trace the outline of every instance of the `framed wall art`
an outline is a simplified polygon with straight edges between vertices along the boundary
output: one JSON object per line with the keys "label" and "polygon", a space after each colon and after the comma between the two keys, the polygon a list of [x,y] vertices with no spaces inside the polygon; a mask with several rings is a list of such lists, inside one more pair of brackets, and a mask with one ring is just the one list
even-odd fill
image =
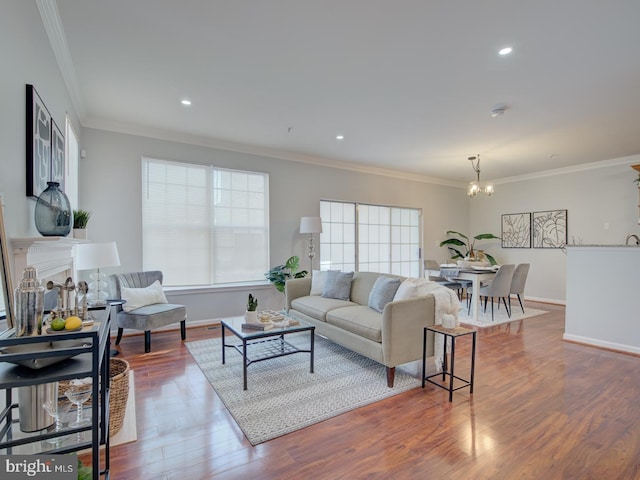
{"label": "framed wall art", "polygon": [[568,210],[550,210],[552,211],[533,212],[532,222],[533,240],[533,248],[563,248],[567,242],[567,230]]}
{"label": "framed wall art", "polygon": [[26,167],[27,172],[26,195],[32,197],[38,197],[47,186],[51,173],[51,150],[52,118],[44,103],[33,86],[26,84]]}
{"label": "framed wall art", "polygon": [[53,119],[51,125],[51,170],[50,177],[51,181],[60,183],[60,189],[64,192],[65,170],[66,163],[65,158],[65,141],[62,133]]}
{"label": "framed wall art", "polygon": [[501,235],[502,241],[502,248],[531,248],[531,213],[517,213],[515,214],[502,214],[502,231]]}

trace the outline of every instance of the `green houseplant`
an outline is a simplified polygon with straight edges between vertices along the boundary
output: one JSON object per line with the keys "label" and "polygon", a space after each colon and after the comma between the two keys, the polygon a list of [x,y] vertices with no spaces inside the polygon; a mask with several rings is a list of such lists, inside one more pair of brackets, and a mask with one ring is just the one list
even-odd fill
{"label": "green houseplant", "polygon": [[245,321],[248,323],[257,323],[257,314],[256,310],[258,305],[258,301],[257,297],[255,297],[250,293],[248,296],[247,309],[245,313]]}
{"label": "green houseplant", "polygon": [[73,228],[78,229],[85,229],[91,216],[91,212],[86,210],[78,209],[73,211]]}
{"label": "green houseplant", "polygon": [[252,294],[249,294],[248,297],[247,307],[247,311],[256,311],[258,305],[258,301],[257,297],[253,297]]}
{"label": "green houseplant", "polygon": [[[501,238],[490,233],[479,234],[471,238],[462,233],[454,231],[447,231],[446,234],[450,237],[440,243],[440,246],[446,246],[449,250],[452,259],[458,259],[473,258],[475,254],[474,250],[475,240],[497,239]],[[498,264],[494,257],[489,254],[485,253],[486,257],[492,265]]]}
{"label": "green houseplant", "polygon": [[91,212],[86,210],[76,209],[78,210],[73,210],[73,237],[79,239],[87,240],[87,232],[86,228],[89,220],[91,216]]}
{"label": "green houseplant", "polygon": [[265,277],[272,283],[279,292],[284,292],[284,287],[287,280],[293,278],[304,278],[309,273],[305,270],[297,271],[299,268],[299,256],[291,256],[286,262],[285,264],[274,267],[265,273]]}

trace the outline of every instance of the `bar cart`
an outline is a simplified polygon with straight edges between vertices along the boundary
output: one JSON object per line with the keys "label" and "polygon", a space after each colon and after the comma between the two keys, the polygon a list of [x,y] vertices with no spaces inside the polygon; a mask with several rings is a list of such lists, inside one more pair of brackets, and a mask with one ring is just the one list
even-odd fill
{"label": "bar cart", "polygon": [[[16,337],[12,328],[0,336],[0,389],[5,391],[5,406],[0,415],[0,455],[65,454],[91,449],[92,458],[92,478],[97,480],[103,474],[105,479],[109,478],[109,416],[110,321],[115,311],[114,304],[108,304],[105,309],[93,311],[94,323],[74,332],[58,332],[28,337]],[[84,426],[72,427],[68,425],[58,431],[48,429],[27,433],[19,428],[17,411],[19,407],[16,392],[17,388],[88,377],[92,380],[90,423]],[[100,448],[104,444],[104,465],[100,465]],[[64,440],[60,443],[48,441],[63,436]]]}

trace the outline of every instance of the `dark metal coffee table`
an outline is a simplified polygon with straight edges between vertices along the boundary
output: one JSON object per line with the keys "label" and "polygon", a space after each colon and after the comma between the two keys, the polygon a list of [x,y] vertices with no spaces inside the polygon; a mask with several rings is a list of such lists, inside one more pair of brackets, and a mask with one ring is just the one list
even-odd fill
{"label": "dark metal coffee table", "polygon": [[[250,364],[296,353],[310,353],[310,373],[314,373],[314,336],[315,326],[295,319],[296,324],[280,327],[275,327],[268,330],[254,330],[243,328],[242,325],[245,321],[244,317],[234,317],[221,320],[222,334],[222,364],[225,364],[225,354],[226,348],[233,348],[241,354],[243,359],[243,389],[247,391],[247,369]],[[308,331],[310,335],[310,349],[301,349],[284,340],[286,334]],[[240,339],[243,343],[231,344],[226,344],[226,333],[227,329]]]}

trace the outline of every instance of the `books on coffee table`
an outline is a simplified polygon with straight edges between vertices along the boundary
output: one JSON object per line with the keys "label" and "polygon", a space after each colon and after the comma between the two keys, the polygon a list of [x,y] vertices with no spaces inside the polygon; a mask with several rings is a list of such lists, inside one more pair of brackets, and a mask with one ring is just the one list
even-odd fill
{"label": "books on coffee table", "polygon": [[243,323],[242,326],[243,329],[246,329],[262,331],[268,330],[274,328],[274,325],[270,323]]}

